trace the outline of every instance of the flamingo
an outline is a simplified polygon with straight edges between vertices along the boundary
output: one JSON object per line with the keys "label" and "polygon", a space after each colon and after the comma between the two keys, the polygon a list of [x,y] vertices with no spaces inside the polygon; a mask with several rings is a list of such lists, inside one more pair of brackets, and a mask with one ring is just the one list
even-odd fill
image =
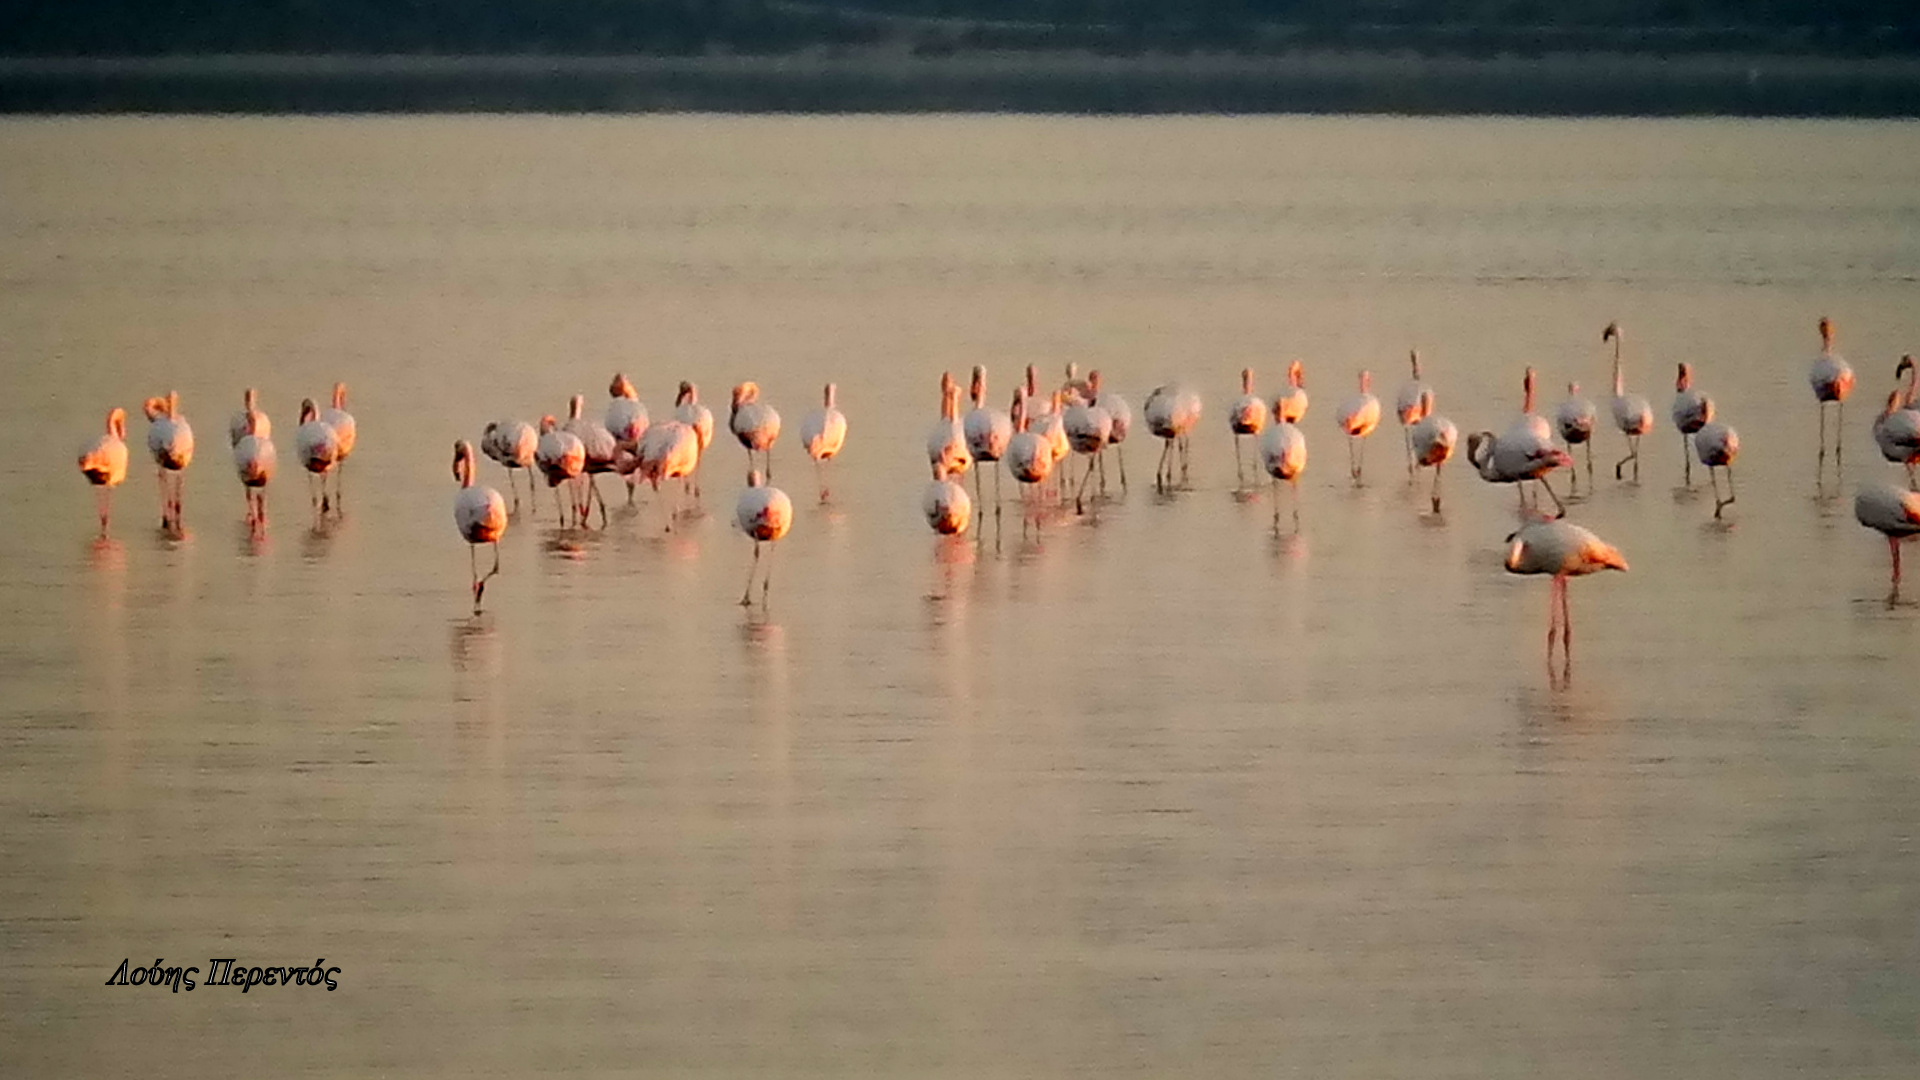
{"label": "flamingo", "polygon": [[940,416],[929,431],[926,442],[929,463],[943,465],[950,474],[959,475],[965,472],[971,459],[963,427],[958,415],[958,388],[950,373],[943,371],[940,382]]}
{"label": "flamingo", "polygon": [[607,524],[606,504],[597,487],[597,475],[616,471],[620,452],[616,437],[600,423],[584,415],[584,395],[576,394],[570,398],[568,421],[561,428],[580,440],[585,455],[580,478],[574,482],[584,489],[578,497],[580,504],[580,525],[585,528],[587,516],[595,502],[599,502],[602,528]]}
{"label": "flamingo", "polygon": [[1010,419],[1014,429],[1004,457],[1010,472],[1022,486],[1023,520],[1023,535],[1028,517],[1034,517],[1036,527],[1039,519],[1031,512],[1028,488],[1045,482],[1051,473],[1054,461],[1048,440],[1030,428],[1026,414],[1027,398],[1023,391],[1016,391],[1010,410]]}
{"label": "flamingo", "polygon": [[[1890,393],[1886,407],[1874,423],[1872,433],[1885,460],[1905,466],[1911,486],[1920,486],[1915,484],[1915,465],[1920,462],[1920,412],[1902,404],[1902,393],[1896,389]],[[1910,367],[1909,358],[1903,358],[1902,364]]]}
{"label": "flamingo", "polygon": [[[1002,458],[1013,433],[1012,423],[1008,413],[986,406],[985,367],[976,365],[972,370],[970,392],[973,407],[963,418],[963,432],[969,453],[975,463],[995,463]],[[981,472],[993,471],[996,490],[994,508],[996,521],[1000,515],[999,471],[974,469],[976,501],[983,499]],[[1090,381],[1097,380],[1097,371],[1090,374]]]}
{"label": "flamingo", "polygon": [[1307,463],[1307,448],[1304,434],[1295,423],[1283,418],[1281,402],[1277,400],[1273,403],[1274,423],[1266,428],[1258,447],[1261,464],[1272,480],[1273,524],[1275,535],[1279,537],[1279,481],[1286,480],[1292,492],[1292,509],[1294,529],[1297,534],[1300,526],[1297,482]]}
{"label": "flamingo", "polygon": [[[1418,350],[1409,350],[1411,378],[1399,388],[1396,397],[1396,414],[1402,426],[1407,448],[1409,482],[1413,480],[1416,469],[1416,458],[1412,435],[1412,427],[1425,417],[1426,413],[1422,411],[1422,395],[1429,389],[1422,379]],[[1431,408],[1430,397],[1424,407]]]}
{"label": "flamingo", "polygon": [[[1108,443],[1115,451],[1123,493],[1128,489],[1124,464],[1124,455],[1121,445],[1129,435],[1133,414],[1131,406],[1125,397],[1116,392],[1103,389],[1101,372],[1096,369],[1089,372],[1087,380],[1093,403],[1108,413],[1112,423]],[[1100,463],[1101,495],[1105,497],[1104,451],[1097,457]]]}
{"label": "flamingo", "polygon": [[1809,382],[1819,407],[1820,439],[1817,466],[1817,478],[1824,476],[1826,416],[1826,404],[1834,403],[1837,411],[1834,448],[1837,480],[1842,458],[1844,419],[1844,403],[1854,386],[1855,378],[1853,370],[1844,358],[1833,350],[1835,331],[1832,321],[1823,315],[1818,325],[1822,341],[1821,353],[1812,363],[1809,372]]}
{"label": "flamingo", "polygon": [[971,520],[972,502],[962,485],[950,479],[943,464],[935,461],[932,465],[933,479],[923,493],[922,508],[927,523],[937,533],[950,536],[965,533]]}
{"label": "flamingo", "polygon": [[801,435],[803,448],[815,464],[821,503],[828,502],[829,492],[825,479],[823,463],[836,457],[843,447],[847,428],[847,421],[836,405],[837,390],[834,383],[829,382],[824,387],[822,408],[810,413],[802,420]]}
{"label": "flamingo", "polygon": [[1862,485],[1857,494],[1854,507],[1856,519],[1864,526],[1881,532],[1887,539],[1892,561],[1890,604],[1897,601],[1901,579],[1900,541],[1920,534],[1920,493],[1884,483]]}
{"label": "flamingo", "polygon": [[1692,388],[1692,370],[1689,364],[1682,362],[1677,365],[1676,392],[1670,411],[1674,425],[1682,435],[1684,482],[1687,487],[1691,487],[1691,456],[1687,452],[1688,437],[1698,432],[1713,419],[1714,405],[1711,399],[1701,391]]}
{"label": "flamingo", "polygon": [[1551,663],[1556,627],[1560,633],[1563,654],[1570,665],[1571,627],[1566,592],[1568,579],[1610,569],[1625,572],[1630,567],[1621,553],[1589,530],[1574,524],[1557,521],[1529,523],[1507,537],[1508,549],[1504,564],[1509,573],[1553,575],[1549,599],[1548,659]]}
{"label": "flamingo", "polygon": [[1275,418],[1294,424],[1300,423],[1308,409],[1309,397],[1304,388],[1303,364],[1297,359],[1289,363],[1287,375],[1287,386],[1275,399]]}
{"label": "flamingo", "polygon": [[[1064,427],[1063,392],[1056,390],[1048,396],[1048,408],[1029,424],[1029,428],[1040,434],[1046,441],[1055,472],[1070,454],[1072,448]],[[1055,487],[1063,503],[1064,497],[1063,476],[1055,476]]]}
{"label": "flamingo", "polygon": [[1624,388],[1621,354],[1621,334],[1617,322],[1610,322],[1603,332],[1603,342],[1611,341],[1613,345],[1613,358],[1611,412],[1616,425],[1626,438],[1629,453],[1616,464],[1616,480],[1622,480],[1624,466],[1630,461],[1634,467],[1634,482],[1638,484],[1639,438],[1653,428],[1652,410],[1645,397],[1637,394],[1627,395]]}
{"label": "flamingo", "polygon": [[535,462],[553,491],[561,527],[565,528],[576,519],[582,527],[585,523],[585,511],[575,494],[572,517],[562,508],[558,488],[560,484],[572,482],[584,472],[586,464],[586,449],[578,436],[559,427],[550,413],[542,418],[539,425],[539,438],[536,445]]}
{"label": "flamingo", "polygon": [[[645,405],[638,400],[636,389],[623,373],[616,372],[609,383],[609,399],[604,416],[603,426],[614,438],[617,452],[616,457],[621,460],[637,453],[639,441],[650,424],[650,415]],[[629,506],[634,501],[634,481],[631,469],[626,471]]]}
{"label": "flamingo", "polygon": [[1156,489],[1164,493],[1173,487],[1173,456],[1177,445],[1182,487],[1188,484],[1189,454],[1189,433],[1201,417],[1202,402],[1197,394],[1177,384],[1163,384],[1150,392],[1143,407],[1144,416],[1150,432],[1163,440],[1163,450],[1156,472]]}
{"label": "flamingo", "polygon": [[1264,428],[1268,412],[1268,404],[1254,393],[1252,367],[1242,368],[1241,376],[1242,396],[1234,402],[1229,411],[1228,422],[1234,437],[1237,485],[1243,488],[1245,484],[1242,448],[1243,439],[1247,436],[1258,436]]}
{"label": "flamingo", "polygon": [[753,455],[757,451],[762,454],[766,464],[765,475],[771,477],[770,451],[780,431],[780,416],[773,407],[759,400],[760,389],[755,382],[747,381],[739,384],[733,388],[729,427],[748,454],[750,470],[753,465]]}
{"label": "flamingo", "polygon": [[[635,467],[640,478],[646,480],[657,494],[662,480],[690,477],[696,472],[702,455],[697,427],[683,421],[673,420],[652,425],[642,439],[635,460]],[[666,507],[666,529],[671,532],[673,519],[678,507]]]}
{"label": "flamingo", "polygon": [[[1545,442],[1512,438],[1513,430],[1497,438],[1486,430],[1469,435],[1467,455],[1469,461],[1487,482],[1520,484],[1527,479],[1537,480],[1553,499],[1557,509],[1556,520],[1565,514],[1565,506],[1544,479],[1555,468],[1571,465],[1571,456]],[[1526,510],[1524,494],[1521,503],[1522,513]]]}
{"label": "flamingo", "polygon": [[264,439],[271,436],[271,420],[257,408],[257,395],[254,388],[248,387],[243,394],[243,408],[231,416],[229,426],[230,446],[237,446],[241,440],[249,434],[249,419],[258,417],[257,434]]}
{"label": "flamingo", "polygon": [[277,452],[268,434],[264,414],[251,410],[247,415],[247,431],[233,449],[236,472],[243,486],[247,504],[246,520],[250,530],[263,531],[266,523],[265,487],[273,478],[277,465]]}
{"label": "flamingo", "polygon": [[330,505],[326,484],[327,474],[336,468],[339,460],[339,438],[337,432],[321,418],[311,398],[302,400],[295,436],[296,455],[309,474],[309,492],[317,523],[328,512]]}
{"label": "flamingo", "polygon": [[111,507],[111,491],[125,480],[128,464],[128,450],[125,443],[125,409],[116,407],[109,410],[106,416],[105,433],[83,449],[78,458],[79,469],[95,489],[102,538],[107,537]]}
{"label": "flamingo", "polygon": [[1434,513],[1439,514],[1441,507],[1441,469],[1454,453],[1458,437],[1458,430],[1452,421],[1433,412],[1433,394],[1431,389],[1423,388],[1419,405],[1421,417],[1408,431],[1416,465],[1420,467],[1432,467],[1435,472],[1430,504]]}
{"label": "flamingo", "polygon": [[[753,558],[745,592],[740,603],[743,607],[751,605],[751,588],[759,563],[762,544],[777,542],[789,532],[792,519],[791,501],[783,491],[767,484],[759,470],[749,470],[746,487],[737,501],[735,518],[740,529],[754,540]],[[762,609],[766,607],[770,581],[770,566],[767,575],[762,580]]]}
{"label": "flamingo", "polygon": [[357,425],[354,417],[346,411],[347,385],[343,382],[335,382],[331,394],[331,407],[321,412],[319,418],[330,426],[335,432],[339,446],[334,477],[333,509],[337,515],[343,512],[343,480],[344,464],[355,448],[357,439]]}
{"label": "flamingo", "polygon": [[[486,582],[500,571],[498,542],[508,527],[508,514],[505,502],[495,489],[475,484],[475,459],[472,445],[464,439],[454,443],[453,475],[461,486],[454,502],[454,520],[462,538],[469,544],[471,581],[475,615],[479,614]],[[479,544],[487,544],[493,547],[494,565],[484,577],[477,572],[476,551]]]}
{"label": "flamingo", "polygon": [[[1359,393],[1342,403],[1337,418],[1338,425],[1348,437],[1350,476],[1356,485],[1363,483],[1364,453],[1364,440],[1376,429],[1380,416],[1380,402],[1370,391],[1371,379],[1370,372],[1363,370],[1359,376]],[[1356,445],[1359,452],[1356,456]]]}
{"label": "flamingo", "polygon": [[714,419],[711,410],[699,402],[697,386],[690,381],[682,381],[679,386],[676,404],[675,419],[690,426],[696,435],[697,444],[694,471],[687,476],[685,482],[691,489],[694,498],[698,499],[701,495],[698,472],[698,462],[703,459],[713,437]]}
{"label": "flamingo", "polygon": [[514,512],[519,513],[518,488],[514,482],[515,470],[529,470],[528,488],[531,500],[533,493],[531,470],[535,465],[538,435],[532,426],[520,420],[508,418],[488,423],[484,431],[481,446],[483,453],[507,469]]}
{"label": "flamingo", "polygon": [[[1715,500],[1715,519],[1721,518],[1723,509],[1735,501],[1734,484],[1731,467],[1739,452],[1739,438],[1736,430],[1720,421],[1708,421],[1693,436],[1694,448],[1702,464],[1708,467]],[[1729,487],[1726,499],[1722,501],[1719,496],[1716,474],[1712,471],[1717,467],[1724,469],[1728,478]]]}
{"label": "flamingo", "polygon": [[1087,484],[1092,477],[1101,454],[1111,438],[1113,424],[1111,415],[1103,408],[1084,397],[1076,396],[1062,416],[1060,426],[1071,450],[1089,457],[1087,469],[1075,491],[1076,513],[1084,513],[1083,495]]}
{"label": "flamingo", "polygon": [[1064,364],[1064,380],[1060,389],[1069,400],[1076,396],[1089,400],[1093,398],[1093,391],[1089,380],[1079,378],[1077,362],[1069,361]]}
{"label": "flamingo", "polygon": [[[1566,444],[1570,453],[1575,445],[1585,444],[1586,468],[1590,490],[1592,486],[1592,434],[1596,416],[1594,404],[1582,396],[1578,382],[1570,382],[1567,388],[1569,397],[1556,408],[1555,423],[1559,436]],[[1576,489],[1578,476],[1576,471],[1571,482]]]}
{"label": "flamingo", "polygon": [[156,463],[163,508],[162,529],[181,530],[182,503],[184,483],[183,472],[191,464],[194,448],[194,438],[190,425],[178,414],[178,392],[170,391],[166,396],[146,399],[144,411],[150,423],[147,439],[148,448]]}

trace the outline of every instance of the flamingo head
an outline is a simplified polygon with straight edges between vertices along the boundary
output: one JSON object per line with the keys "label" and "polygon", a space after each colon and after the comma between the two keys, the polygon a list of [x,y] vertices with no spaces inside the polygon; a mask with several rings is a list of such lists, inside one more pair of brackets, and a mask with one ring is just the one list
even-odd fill
{"label": "flamingo head", "polygon": [[452,476],[466,486],[471,483],[471,475],[473,456],[473,450],[471,444],[465,440],[455,440],[453,447]]}
{"label": "flamingo head", "polygon": [[637,392],[624,373],[615,372],[609,384],[609,397],[627,398],[632,399],[637,397]]}
{"label": "flamingo head", "polygon": [[1681,361],[1677,366],[1677,370],[1675,387],[1677,392],[1684,392],[1690,388],[1691,382],[1691,372],[1690,365]]}
{"label": "flamingo head", "polygon": [[342,381],[334,384],[331,394],[332,409],[344,410],[347,402],[347,384]]}
{"label": "flamingo head", "polygon": [[983,366],[976,365],[972,368],[970,386],[970,398],[978,408],[984,398],[985,390],[985,371]]}
{"label": "flamingo head", "polygon": [[1009,414],[1013,430],[1018,431],[1025,431],[1026,405],[1025,407],[1026,395],[1022,390],[1016,389],[1012,397],[1009,410]]}
{"label": "flamingo head", "polygon": [[1914,371],[1915,367],[1915,359],[1910,353],[1902,356],[1896,367],[1896,378],[1906,375]]}
{"label": "flamingo head", "polygon": [[1088,389],[1092,396],[1097,400],[1101,389],[1101,373],[1099,369],[1093,369],[1089,371],[1086,381]]}
{"label": "flamingo head", "polygon": [[302,401],[299,413],[299,423],[304,424],[315,420],[318,414],[316,405],[310,397]]}
{"label": "flamingo head", "polygon": [[682,380],[679,385],[675,402],[676,406],[697,402],[697,389],[693,383]]}
{"label": "flamingo head", "polygon": [[1071,361],[1067,361],[1064,367],[1064,373],[1066,381],[1071,382],[1075,381],[1078,377],[1078,367],[1077,362]]}
{"label": "flamingo head", "polygon": [[125,410],[120,407],[115,407],[109,410],[106,420],[106,429],[109,434],[124,440],[125,436]]}
{"label": "flamingo head", "polygon": [[1602,336],[1602,342],[1617,342],[1620,336],[1620,331],[1617,322],[1611,322],[1603,329]]}
{"label": "flamingo head", "polygon": [[1819,321],[1818,326],[1822,341],[1823,351],[1829,351],[1832,347],[1834,336],[1834,328],[1830,319],[1823,315]]}
{"label": "flamingo head", "polygon": [[541,435],[545,435],[554,431],[557,426],[556,420],[550,413],[542,417],[539,423],[538,430]]}
{"label": "flamingo head", "polygon": [[148,397],[143,403],[143,412],[149,421],[156,420],[165,413],[166,403],[164,398],[156,397]]}
{"label": "flamingo head", "polygon": [[1492,433],[1485,431],[1479,431],[1469,435],[1467,445],[1467,456],[1469,461],[1478,466],[1483,458],[1482,450],[1483,446],[1490,451],[1493,440]]}
{"label": "flamingo head", "polygon": [[1567,385],[1567,390],[1570,397],[1578,397],[1580,394],[1580,384],[1576,381],[1570,381]]}
{"label": "flamingo head", "polygon": [[758,394],[758,386],[754,383],[748,380],[733,387],[731,401],[732,409],[736,411],[743,406],[757,400]]}

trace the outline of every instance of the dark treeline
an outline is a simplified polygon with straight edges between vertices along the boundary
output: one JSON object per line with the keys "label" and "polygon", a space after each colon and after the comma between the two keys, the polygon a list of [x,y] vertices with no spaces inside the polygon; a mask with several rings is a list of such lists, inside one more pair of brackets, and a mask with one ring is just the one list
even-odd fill
{"label": "dark treeline", "polygon": [[1489,56],[1595,51],[1678,53],[1727,52],[1844,55],[1920,55],[1920,0],[865,0],[849,4],[795,0],[15,0],[0,3],[0,56],[146,56],[201,53],[526,54],[694,56],[721,53],[758,55],[889,46],[928,56],[978,50],[1081,50],[1113,55],[1176,54],[1198,50],[1263,55],[1318,49],[1405,51],[1426,55]]}

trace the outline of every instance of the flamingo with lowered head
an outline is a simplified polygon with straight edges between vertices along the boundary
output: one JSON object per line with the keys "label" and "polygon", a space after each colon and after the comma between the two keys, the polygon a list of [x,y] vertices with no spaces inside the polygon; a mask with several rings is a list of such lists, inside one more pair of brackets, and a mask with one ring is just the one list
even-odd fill
{"label": "flamingo with lowered head", "polygon": [[1570,665],[1571,629],[1567,597],[1568,579],[1610,569],[1625,572],[1630,568],[1620,551],[1581,526],[1556,520],[1529,523],[1507,537],[1508,549],[1504,562],[1507,572],[1523,575],[1552,575],[1552,586],[1549,597],[1550,619],[1547,635],[1548,657],[1550,663],[1557,629],[1563,653]]}
{"label": "flamingo with lowered head", "polygon": [[1900,542],[1920,533],[1920,493],[1884,483],[1862,485],[1855,497],[1855,517],[1862,525],[1880,532],[1887,538],[1892,562],[1890,604],[1897,601],[1901,579]]}
{"label": "flamingo with lowered head", "polygon": [[922,501],[923,514],[929,526],[940,535],[952,536],[964,533],[969,526],[972,510],[972,501],[962,485],[950,479],[943,464],[935,461],[932,465],[933,479],[924,491]]}

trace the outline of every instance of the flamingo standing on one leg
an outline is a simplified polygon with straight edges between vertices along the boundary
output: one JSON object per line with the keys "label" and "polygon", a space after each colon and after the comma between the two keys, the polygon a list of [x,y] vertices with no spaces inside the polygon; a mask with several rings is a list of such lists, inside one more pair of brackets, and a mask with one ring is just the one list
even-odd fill
{"label": "flamingo standing on one leg", "polygon": [[1617,322],[1611,322],[1603,331],[1603,342],[1613,342],[1613,354],[1611,413],[1616,425],[1626,438],[1629,453],[1616,464],[1616,480],[1622,480],[1624,466],[1629,462],[1633,463],[1634,483],[1639,482],[1639,438],[1652,429],[1653,420],[1651,408],[1645,396],[1625,393],[1621,355],[1621,333]]}
{"label": "flamingo standing on one leg", "polygon": [[1884,483],[1862,485],[1856,496],[1855,517],[1862,525],[1880,532],[1887,538],[1891,559],[1891,588],[1888,604],[1897,603],[1901,578],[1900,541],[1920,534],[1920,493]]}
{"label": "flamingo standing on one leg", "polygon": [[1550,597],[1550,621],[1547,635],[1549,664],[1557,629],[1566,663],[1570,665],[1571,630],[1567,596],[1567,579],[1609,569],[1626,572],[1629,564],[1619,551],[1585,528],[1562,521],[1528,523],[1507,537],[1508,549],[1504,566],[1511,574],[1552,574]]}
{"label": "flamingo standing on one leg", "polygon": [[1342,404],[1336,419],[1341,429],[1348,437],[1350,476],[1356,486],[1363,484],[1364,456],[1364,440],[1376,429],[1380,416],[1380,402],[1370,391],[1371,379],[1370,372],[1362,370],[1359,377],[1359,392]]}
{"label": "flamingo standing on one leg", "polygon": [[822,407],[808,414],[803,420],[800,433],[803,448],[815,464],[820,503],[827,502],[830,494],[825,477],[825,463],[836,457],[843,447],[847,429],[846,418],[837,407],[837,389],[835,383],[827,383],[824,388]]}
{"label": "flamingo standing on one leg", "polygon": [[78,467],[96,491],[97,510],[103,539],[107,536],[111,509],[111,491],[125,480],[129,457],[125,439],[125,410],[116,406],[107,413],[104,434],[85,447],[78,457]]}
{"label": "flamingo standing on one leg", "polygon": [[1844,358],[1833,349],[1835,330],[1831,320],[1823,315],[1818,324],[1822,342],[1821,352],[1812,363],[1809,372],[1809,382],[1819,407],[1820,438],[1817,462],[1817,485],[1824,476],[1824,464],[1826,456],[1826,405],[1833,402],[1837,410],[1834,447],[1837,482],[1842,461],[1844,422],[1844,402],[1853,389],[1855,378],[1853,370]]}
{"label": "flamingo standing on one leg", "polygon": [[1431,389],[1422,389],[1421,418],[1408,430],[1417,466],[1434,468],[1434,476],[1431,501],[1433,513],[1438,514],[1441,508],[1441,470],[1454,453],[1458,435],[1457,427],[1450,420],[1433,412],[1433,395]]}
{"label": "flamingo standing on one leg", "polygon": [[1258,437],[1265,426],[1268,410],[1268,404],[1254,393],[1252,368],[1247,366],[1241,373],[1242,396],[1234,402],[1229,411],[1228,422],[1234,437],[1236,464],[1237,487],[1244,488],[1246,484],[1243,461],[1243,439],[1248,436]]}
{"label": "flamingo standing on one leg", "polygon": [[[453,475],[461,486],[454,503],[454,520],[462,538],[469,544],[470,556],[471,587],[475,614],[479,614],[486,582],[500,571],[498,542],[508,527],[508,512],[504,501],[496,490],[475,484],[475,460],[472,445],[463,439],[454,444]],[[494,557],[493,568],[483,577],[477,570],[476,547],[484,543],[492,546]]]}
{"label": "flamingo standing on one leg", "polygon": [[1422,379],[1419,352],[1410,349],[1411,378],[1399,388],[1396,398],[1396,414],[1403,429],[1407,452],[1409,484],[1413,481],[1417,467],[1415,450],[1412,437],[1412,427],[1427,415],[1422,410],[1422,396],[1429,389]]}
{"label": "flamingo standing on one leg", "polygon": [[247,414],[247,431],[233,448],[236,472],[243,486],[247,504],[246,520],[251,532],[264,533],[267,521],[265,489],[275,474],[277,463],[277,452],[270,438],[262,429],[263,414],[253,410]]}
{"label": "flamingo standing on one leg", "polygon": [[[751,586],[759,566],[761,545],[779,541],[789,531],[792,519],[791,501],[781,489],[767,485],[759,470],[749,470],[746,487],[736,503],[736,521],[740,529],[754,540],[754,553],[746,589],[740,602],[743,607],[751,605]],[[771,566],[762,580],[762,609],[767,608]]]}
{"label": "flamingo standing on one leg", "polygon": [[1294,531],[1298,533],[1300,526],[1298,480],[1307,464],[1307,447],[1304,434],[1296,424],[1280,417],[1281,405],[1277,399],[1273,406],[1275,419],[1262,436],[1258,450],[1262,467],[1271,478],[1273,509],[1273,527],[1276,538],[1280,533],[1279,482],[1285,480],[1290,487]]}
{"label": "flamingo standing on one leg", "polygon": [[1701,430],[1714,417],[1714,404],[1709,396],[1692,387],[1692,370],[1689,364],[1682,362],[1677,365],[1676,392],[1670,411],[1673,423],[1682,435],[1683,463],[1683,481],[1686,487],[1691,488],[1690,470],[1692,455],[1687,454],[1689,437]]}
{"label": "flamingo standing on one leg", "polygon": [[179,413],[177,392],[170,391],[166,396],[147,399],[144,410],[150,422],[147,439],[148,448],[158,467],[158,475],[163,507],[162,528],[178,533],[182,528],[182,508],[184,484],[183,471],[190,465],[194,450],[194,439],[191,427]]}

